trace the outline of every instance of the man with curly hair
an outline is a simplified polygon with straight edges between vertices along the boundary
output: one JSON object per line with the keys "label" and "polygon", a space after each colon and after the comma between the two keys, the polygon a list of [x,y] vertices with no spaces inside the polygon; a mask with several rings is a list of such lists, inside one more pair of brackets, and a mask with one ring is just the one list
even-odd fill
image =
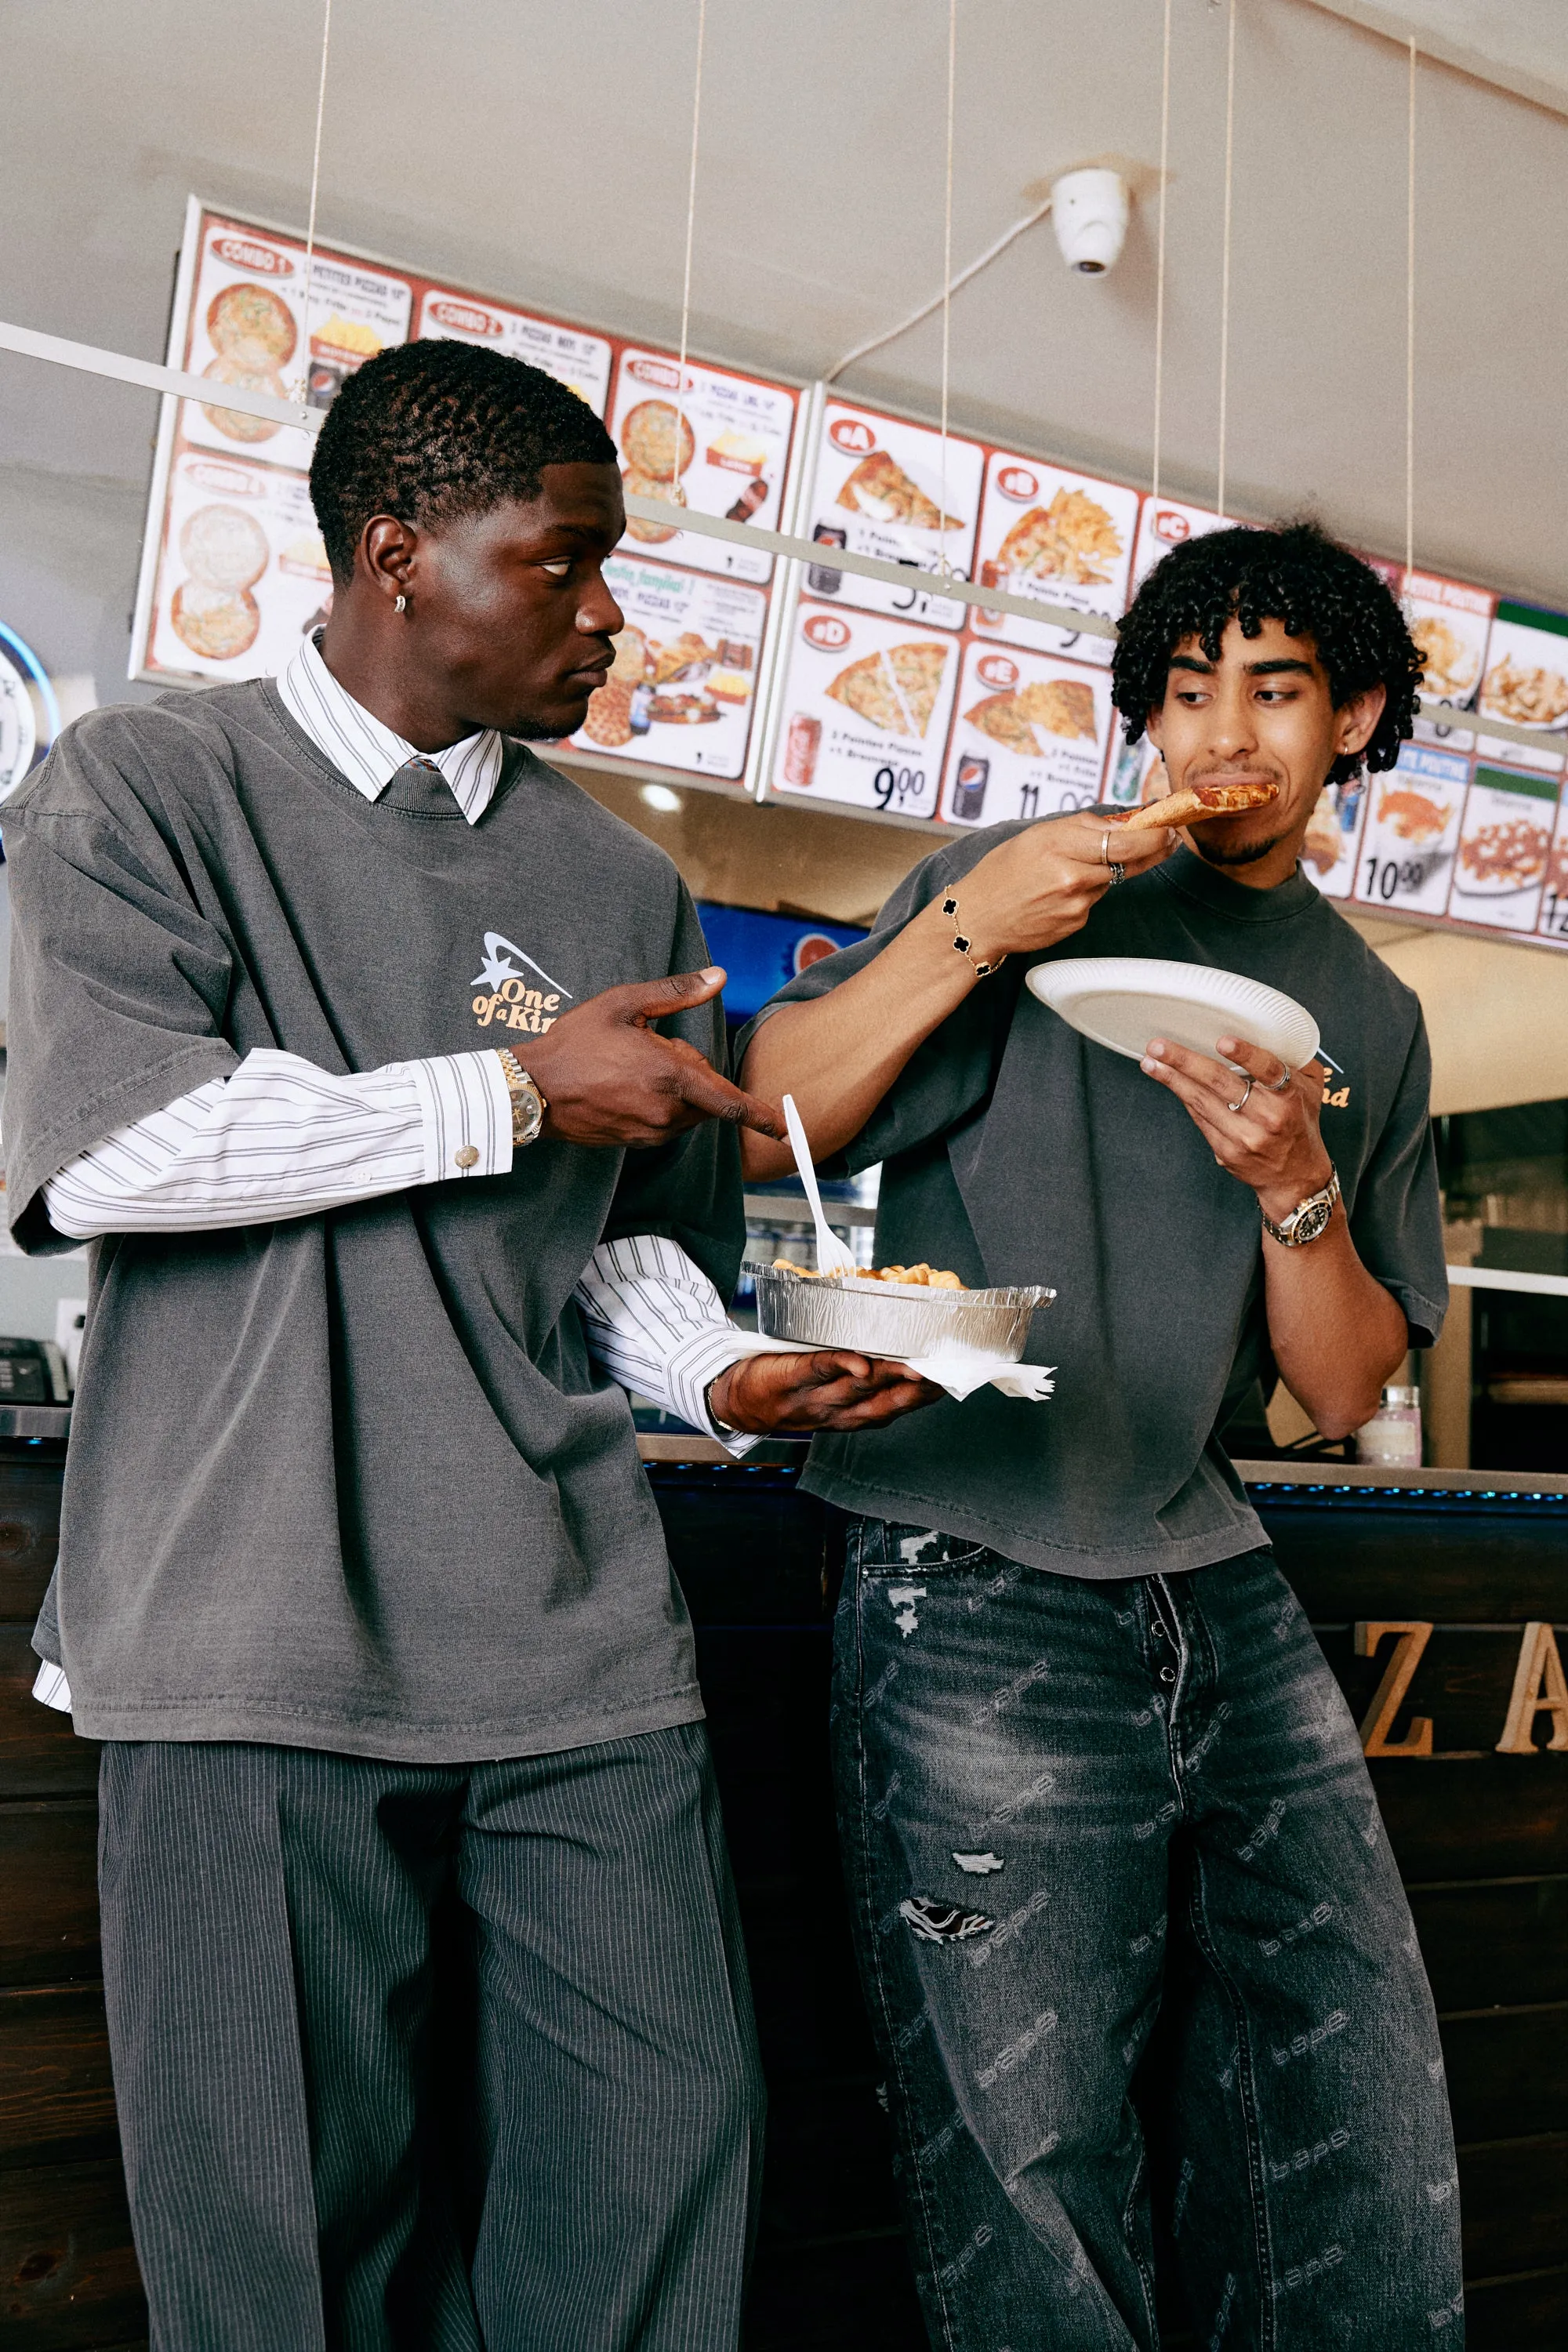
{"label": "man with curly hair", "polygon": [[[1151,2352],[1156,2344],[1151,2200],[1134,2079],[1161,2012],[1171,2233],[1199,2342],[1403,2352],[1462,2335],[1454,2158],[1432,2003],[1352,1718],[1226,1454],[1221,1435],[1240,1398],[1278,1373],[1328,1437],[1368,1419],[1407,1349],[1436,1339],[1447,1297],[1420,1007],[1306,878],[1297,860],[1314,806],[1331,779],[1392,765],[1411,726],[1420,664],[1396,602],[1369,568],[1312,527],[1219,530],[1166,556],[1124,619],[1112,676],[1130,739],[1149,730],[1174,788],[1244,782],[1273,788],[1263,803],[1172,835],[1118,833],[1096,812],[995,828],[939,849],[895,893],[870,938],[792,982],[753,1029],[742,1076],[769,1095],[789,1087],[826,1160],[882,1167],[879,1253],[952,1265],[967,1284],[1052,1283],[1060,1296],[1038,1337],[1060,1369],[1056,1400],[1036,1409],[984,1392],[878,1432],[816,1440],[805,1484],[853,1515],[837,1633],[836,1767],[862,1973],[885,2064],[921,2291],[934,2345]],[[1086,954],[1166,958],[1246,973],[1302,1001],[1321,1024],[1324,1061],[1297,1071],[1237,1038],[1219,1040],[1226,1064],[1159,1038],[1141,1064],[1084,1039],[1021,985],[1030,962]],[[784,1155],[747,1137],[747,1168],[772,1174]]]}

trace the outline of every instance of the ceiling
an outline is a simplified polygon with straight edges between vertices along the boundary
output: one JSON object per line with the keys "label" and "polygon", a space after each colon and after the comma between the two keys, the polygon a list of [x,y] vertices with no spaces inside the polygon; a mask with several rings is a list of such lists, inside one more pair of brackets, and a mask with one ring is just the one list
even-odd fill
{"label": "ceiling", "polygon": [[[696,0],[335,0],[321,171],[320,234],[636,333],[679,332]],[[1410,22],[1468,58],[1500,47],[1497,70],[1568,89],[1568,7],[1560,0],[1411,0],[1403,7],[1238,0],[1230,397],[1230,503],[1261,518],[1309,506],[1350,536],[1397,552],[1404,541],[1405,57],[1349,15]],[[33,95],[7,119],[0,317],[157,358],[186,191],[287,223],[304,218],[319,52],[321,0],[276,0],[245,10],[174,0],[4,0],[0,18],[10,85]],[[940,279],[946,10],[940,0],[710,0],[692,289],[692,348],[805,378],[933,292]],[[1445,65],[1424,63],[1419,79],[1416,556],[1568,607],[1568,493],[1561,417],[1568,350],[1567,121]],[[959,0],[954,265],[986,246],[1066,166],[1117,155],[1151,188],[1159,148],[1161,0]],[[1068,276],[1047,226],[1028,233],[954,301],[952,370],[953,420],[1138,480],[1147,475],[1152,410],[1153,205],[1141,205],[1119,269],[1100,281]],[[1167,488],[1212,497],[1216,455],[1226,9],[1174,0],[1164,437]],[[131,569],[154,404],[146,395],[0,357],[0,471],[100,485]],[[940,322],[933,318],[849,374],[855,390],[931,413],[940,387]]]}

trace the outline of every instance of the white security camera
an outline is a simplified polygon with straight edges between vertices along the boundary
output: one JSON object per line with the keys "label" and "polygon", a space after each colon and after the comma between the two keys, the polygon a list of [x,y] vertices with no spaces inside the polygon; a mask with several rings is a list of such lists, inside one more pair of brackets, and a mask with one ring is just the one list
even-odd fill
{"label": "white security camera", "polygon": [[1082,274],[1103,274],[1114,266],[1121,251],[1130,216],[1131,191],[1120,173],[1111,169],[1095,168],[1071,172],[1056,180],[1051,190],[1051,211],[1056,237],[1068,267]]}

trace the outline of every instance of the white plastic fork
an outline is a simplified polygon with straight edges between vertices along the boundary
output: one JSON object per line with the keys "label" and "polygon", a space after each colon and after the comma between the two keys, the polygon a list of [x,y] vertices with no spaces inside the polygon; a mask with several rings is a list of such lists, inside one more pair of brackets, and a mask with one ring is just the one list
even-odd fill
{"label": "white plastic fork", "polygon": [[784,1093],[783,1102],[788,1135],[797,1169],[814,1220],[819,1275],[853,1275],[857,1265],[851,1253],[829,1228],[825,1217],[817,1181],[804,1126],[792,1095]]}

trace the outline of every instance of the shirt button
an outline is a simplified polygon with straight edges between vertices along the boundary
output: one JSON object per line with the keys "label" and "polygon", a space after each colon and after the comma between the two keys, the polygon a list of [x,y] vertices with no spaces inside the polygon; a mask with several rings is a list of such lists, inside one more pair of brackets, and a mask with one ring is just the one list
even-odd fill
{"label": "shirt button", "polygon": [[476,1165],[480,1156],[479,1150],[470,1144],[465,1144],[457,1150],[454,1156],[456,1165],[460,1169],[466,1171]]}
{"label": "shirt button", "polygon": [[1176,1678],[1174,1668],[1167,1665],[1161,1668],[1159,1677],[1162,1683],[1168,1685],[1173,1684]]}

